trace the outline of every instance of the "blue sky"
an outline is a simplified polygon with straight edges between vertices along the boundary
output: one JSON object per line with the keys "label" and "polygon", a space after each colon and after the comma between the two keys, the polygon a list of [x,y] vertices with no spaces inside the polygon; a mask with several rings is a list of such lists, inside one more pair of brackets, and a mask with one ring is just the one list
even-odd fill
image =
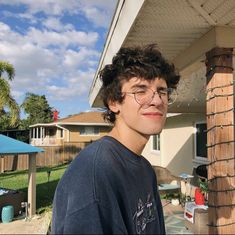
{"label": "blue sky", "polygon": [[61,117],[89,110],[88,93],[103,49],[107,34],[115,9],[117,0],[0,0],[0,60],[7,61],[13,65],[16,71],[16,74],[11,86],[13,96],[20,105],[23,101],[26,93],[29,92],[41,95],[45,95],[51,107],[58,109],[60,118]]}

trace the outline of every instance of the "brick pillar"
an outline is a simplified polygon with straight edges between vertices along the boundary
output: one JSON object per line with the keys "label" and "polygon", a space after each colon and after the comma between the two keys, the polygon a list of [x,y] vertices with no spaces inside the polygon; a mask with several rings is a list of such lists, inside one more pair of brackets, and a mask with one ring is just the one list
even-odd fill
{"label": "brick pillar", "polygon": [[209,195],[208,203],[209,205],[209,234],[233,234],[235,230],[235,160],[234,155],[235,151],[234,138],[235,129],[234,128],[234,100],[235,102],[234,89],[233,62],[233,48],[214,48],[206,53],[207,79],[207,96],[206,100],[207,124],[207,146],[209,165],[208,169]]}

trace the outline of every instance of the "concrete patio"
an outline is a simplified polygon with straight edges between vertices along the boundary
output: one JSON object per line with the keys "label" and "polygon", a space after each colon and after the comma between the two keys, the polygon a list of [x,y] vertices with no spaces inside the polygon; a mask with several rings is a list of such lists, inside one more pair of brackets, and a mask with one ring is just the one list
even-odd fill
{"label": "concrete patio", "polygon": [[47,212],[49,213],[45,213],[42,215],[34,215],[31,219],[27,220],[24,219],[24,216],[20,216],[14,219],[12,222],[8,223],[0,223],[0,234],[39,234],[44,235],[48,234],[48,230],[50,223],[51,217],[51,213]]}
{"label": "concrete patio", "polygon": [[183,216],[184,210],[181,205],[175,206],[163,199],[162,202],[164,212],[164,216],[166,228],[166,234],[193,234],[191,231],[186,229],[184,223],[185,220]]}

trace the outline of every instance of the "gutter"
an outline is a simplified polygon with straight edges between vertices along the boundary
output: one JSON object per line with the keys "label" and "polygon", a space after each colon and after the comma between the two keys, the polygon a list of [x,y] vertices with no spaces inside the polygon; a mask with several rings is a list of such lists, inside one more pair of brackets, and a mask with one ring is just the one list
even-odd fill
{"label": "gutter", "polygon": [[72,122],[58,122],[56,123],[40,123],[29,126],[30,128],[35,127],[41,126],[46,127],[54,126],[67,125],[85,126],[111,126],[111,124],[109,123],[88,123]]}

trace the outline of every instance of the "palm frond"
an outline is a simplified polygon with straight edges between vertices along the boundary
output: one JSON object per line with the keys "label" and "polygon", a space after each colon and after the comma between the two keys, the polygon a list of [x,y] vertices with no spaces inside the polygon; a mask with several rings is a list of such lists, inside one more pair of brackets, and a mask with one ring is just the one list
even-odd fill
{"label": "palm frond", "polygon": [[2,109],[5,104],[6,103],[8,98],[10,95],[10,86],[8,82],[4,79],[0,78],[0,109]]}
{"label": "palm frond", "polygon": [[5,71],[6,72],[9,80],[13,80],[15,75],[15,70],[13,66],[8,62],[4,61],[0,61],[0,79],[2,75]]}
{"label": "palm frond", "polygon": [[15,126],[16,124],[19,120],[20,114],[20,110],[19,106],[16,101],[12,96],[9,96],[8,102],[7,105],[8,109],[9,107],[10,113],[10,124],[11,126]]}

